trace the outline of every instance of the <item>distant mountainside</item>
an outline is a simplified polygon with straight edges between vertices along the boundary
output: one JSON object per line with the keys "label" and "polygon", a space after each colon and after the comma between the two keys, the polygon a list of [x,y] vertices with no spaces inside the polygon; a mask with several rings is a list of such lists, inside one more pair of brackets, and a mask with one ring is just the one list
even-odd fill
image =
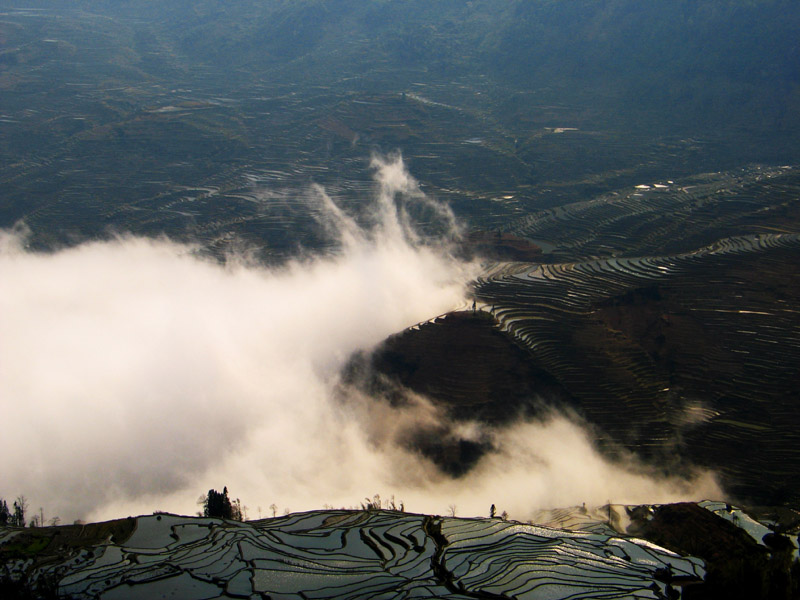
{"label": "distant mountainside", "polygon": [[[695,131],[734,126],[766,130],[798,127],[799,120],[797,92],[800,79],[800,50],[796,34],[800,21],[800,9],[790,0],[665,1],[661,2],[582,0],[577,2],[480,0],[471,2],[375,1],[368,2],[307,0],[296,2],[175,3],[163,8],[151,3],[126,3],[126,8],[99,4],[113,14],[120,9],[157,24],[162,35],[175,35],[177,49],[190,60],[225,68],[235,80],[264,74],[326,85],[339,84],[357,76],[356,86],[406,86],[415,76],[430,84],[451,79],[483,77],[502,87],[502,93],[536,94],[526,101],[551,100],[563,105],[578,104],[623,124],[639,124],[643,120],[668,128],[689,127]],[[521,98],[511,105],[523,113]],[[516,116],[505,114],[508,123]]]}
{"label": "distant mountainside", "polygon": [[[325,510],[249,522],[159,514],[95,524],[27,529],[0,527],[0,591],[5,599],[56,597],[73,600],[174,597],[183,598],[263,598],[302,599],[421,598],[549,599],[601,598],[683,599],[739,597],[744,592],[749,599],[797,597],[798,573],[789,566],[797,554],[797,545],[789,535],[774,532],[741,510],[722,503],[632,507],[608,506],[591,512],[584,507],[543,512],[540,516],[547,526],[509,522],[499,518],[481,519],[447,518],[376,509],[363,511]],[[774,528],[797,534],[797,513],[773,521]]]}
{"label": "distant mountainside", "polygon": [[356,209],[369,187],[369,153],[401,150],[427,191],[450,204],[469,224],[490,229],[524,213],[591,197],[646,180],[728,169],[755,162],[778,164],[800,163],[800,53],[796,33],[800,27],[800,6],[791,0],[638,2],[634,0],[423,2],[419,0],[369,1],[341,0],[169,2],[86,0],[68,3],[41,0],[0,10],[0,183],[5,191],[0,227],[25,219],[34,231],[33,245],[48,247],[123,231],[196,240],[219,252],[242,240],[261,249],[264,259],[294,253],[298,239],[305,247],[326,247],[300,197],[311,181],[322,183]]}
{"label": "distant mountainside", "polygon": [[[549,102],[581,106],[619,125],[637,128],[645,122],[662,132],[688,128],[694,132],[736,127],[766,132],[799,127],[797,87],[800,83],[800,50],[795,33],[800,25],[800,10],[792,0],[668,0],[657,4],[629,1],[478,0],[470,2],[315,0],[222,3],[218,0],[200,2],[159,4],[140,1],[120,3],[92,1],[78,3],[84,10],[118,18],[125,29],[151,31],[156,40],[137,33],[133,39],[135,50],[153,50],[152,42],[167,43],[176,60],[163,60],[163,66],[214,67],[222,81],[240,84],[259,77],[318,85],[351,86],[366,91],[398,91],[417,79],[428,84],[483,78],[499,87],[495,94],[512,96],[494,116],[508,123],[527,112],[525,104]],[[39,3],[50,9],[58,3]]]}

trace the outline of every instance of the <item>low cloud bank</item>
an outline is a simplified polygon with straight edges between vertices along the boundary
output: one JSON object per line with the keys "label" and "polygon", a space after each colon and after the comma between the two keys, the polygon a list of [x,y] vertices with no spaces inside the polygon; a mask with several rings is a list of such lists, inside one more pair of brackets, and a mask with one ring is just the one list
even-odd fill
{"label": "low cloud bank", "polygon": [[[562,417],[491,432],[497,451],[485,457],[468,476],[449,480],[427,461],[395,442],[398,424],[443,418],[423,400],[416,406],[393,410],[357,397],[342,399],[336,375],[353,351],[371,347],[393,332],[462,304],[466,282],[476,274],[473,266],[456,261],[440,245],[420,243],[400,206],[409,201],[430,203],[397,158],[375,161],[377,192],[372,228],[362,229],[319,188],[315,190],[330,228],[342,241],[340,254],[269,268],[234,259],[223,265],[200,258],[195,248],[169,241],[127,237],[77,246],[49,254],[26,252],[23,231],[5,232],[0,237],[0,393],[4,405],[0,428],[4,457],[0,473],[0,497],[26,495],[33,510],[43,506],[46,517],[102,519],[163,510],[193,514],[198,494],[225,485],[248,506],[248,517],[271,514],[269,504],[293,510],[352,505],[375,492],[402,498],[410,511],[442,513],[455,503],[460,514],[485,514],[492,502],[520,518],[539,506],[615,501],[652,502],[720,495],[708,475],[694,481],[663,481],[607,462],[597,455],[583,430]],[[455,221],[445,208],[435,208],[449,228]]]}

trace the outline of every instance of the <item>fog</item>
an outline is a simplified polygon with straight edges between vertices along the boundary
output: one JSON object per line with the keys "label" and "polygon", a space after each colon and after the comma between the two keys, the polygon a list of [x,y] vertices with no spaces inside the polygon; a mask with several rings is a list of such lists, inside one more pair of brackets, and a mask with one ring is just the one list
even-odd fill
{"label": "fog", "polygon": [[47,518],[99,520],[161,510],[195,514],[199,494],[225,486],[248,507],[248,517],[268,516],[274,503],[280,512],[355,505],[376,493],[403,501],[407,510],[443,514],[454,504],[460,516],[487,514],[490,503],[520,519],[540,507],[617,502],[658,502],[721,496],[712,476],[705,472],[690,480],[661,480],[632,460],[616,465],[598,456],[585,429],[563,415],[493,431],[475,423],[462,426],[476,435],[491,436],[495,447],[467,476],[452,480],[398,441],[403,430],[445,418],[424,399],[399,409],[341,388],[337,374],[353,351],[370,348],[390,334],[464,304],[466,283],[477,274],[476,266],[453,259],[444,241],[420,240],[402,206],[419,201],[434,209],[448,229],[456,226],[452,214],[424,196],[398,157],[374,160],[376,187],[371,223],[361,227],[317,186],[309,194],[321,206],[327,230],[341,241],[341,252],[267,268],[239,256],[222,263],[205,258],[198,248],[166,240],[123,236],[46,253],[26,251],[24,227],[0,235],[0,397],[4,406],[0,429],[4,455],[0,472],[0,496],[8,500],[24,493],[33,512],[42,507]]}

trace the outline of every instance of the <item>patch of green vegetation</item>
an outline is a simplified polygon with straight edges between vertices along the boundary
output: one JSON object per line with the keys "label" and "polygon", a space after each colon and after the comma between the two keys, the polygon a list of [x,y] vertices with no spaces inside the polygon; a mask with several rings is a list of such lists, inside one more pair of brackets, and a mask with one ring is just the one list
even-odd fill
{"label": "patch of green vegetation", "polygon": [[35,530],[26,530],[18,534],[9,542],[0,546],[0,558],[6,559],[35,557],[44,551],[51,543],[53,534],[50,529],[44,530],[40,532]]}

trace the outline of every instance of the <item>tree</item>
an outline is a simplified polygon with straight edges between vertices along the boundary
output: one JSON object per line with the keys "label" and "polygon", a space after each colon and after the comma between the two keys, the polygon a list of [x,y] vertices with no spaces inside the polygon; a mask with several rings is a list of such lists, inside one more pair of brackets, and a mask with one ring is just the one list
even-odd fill
{"label": "tree", "polygon": [[237,499],[231,502],[231,519],[241,521],[245,520],[245,510],[242,506],[240,501],[237,497]]}
{"label": "tree", "polygon": [[273,518],[276,517],[277,508],[278,508],[276,504],[274,503],[272,503],[269,507],[272,512],[272,516]]}
{"label": "tree", "polygon": [[238,498],[232,502],[229,497],[227,487],[224,487],[221,493],[211,488],[208,493],[203,499],[203,516],[237,520],[241,521],[243,517],[243,512],[240,501]]}
{"label": "tree", "polygon": [[448,508],[449,508],[449,512],[451,517],[455,517],[456,515],[457,506],[454,504],[450,504]]}
{"label": "tree", "polygon": [[14,503],[14,511],[11,520],[11,525],[19,527],[25,527],[26,523],[25,518],[25,512],[27,508],[27,499],[21,494]]}
{"label": "tree", "polygon": [[12,516],[7,504],[5,500],[0,499],[0,526],[8,525],[11,520]]}
{"label": "tree", "polygon": [[40,506],[38,515],[34,515],[29,524],[30,527],[45,527],[45,522],[44,515],[42,506],[41,508]]}
{"label": "tree", "polygon": [[496,514],[496,509],[495,504],[492,504],[490,508],[490,518],[495,518]]}

